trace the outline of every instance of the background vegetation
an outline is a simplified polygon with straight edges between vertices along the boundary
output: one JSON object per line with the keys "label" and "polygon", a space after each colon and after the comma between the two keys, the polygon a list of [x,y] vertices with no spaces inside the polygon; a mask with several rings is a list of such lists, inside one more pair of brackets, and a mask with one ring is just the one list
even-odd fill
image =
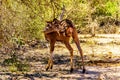
{"label": "background vegetation", "polygon": [[45,21],[48,21],[53,19],[54,18],[58,18],[58,20],[62,12],[63,5],[65,9],[63,19],[66,18],[70,19],[73,21],[77,28],[80,33],[90,33],[91,29],[90,25],[91,26],[95,26],[95,25],[91,23],[96,23],[98,28],[96,29],[97,33],[116,33],[120,25],[120,0],[0,0],[0,45],[1,45],[5,43],[16,43],[20,45],[22,45],[24,42],[21,41],[26,41],[35,39],[39,40],[43,40],[43,34],[42,32],[45,26]]}

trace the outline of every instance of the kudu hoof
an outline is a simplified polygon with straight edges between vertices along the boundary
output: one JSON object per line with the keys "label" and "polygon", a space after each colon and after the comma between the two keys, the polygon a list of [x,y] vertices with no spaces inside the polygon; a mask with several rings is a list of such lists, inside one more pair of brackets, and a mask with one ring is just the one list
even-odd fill
{"label": "kudu hoof", "polygon": [[48,71],[49,67],[48,68],[47,66],[46,71]]}
{"label": "kudu hoof", "polygon": [[53,67],[53,65],[51,65],[50,68],[51,70]]}
{"label": "kudu hoof", "polygon": [[47,72],[49,70],[47,69],[52,69],[53,67],[53,65],[49,66],[47,66],[46,69]]}
{"label": "kudu hoof", "polygon": [[82,73],[84,74],[86,71],[86,69],[83,69]]}
{"label": "kudu hoof", "polygon": [[73,68],[71,68],[70,71],[71,74],[73,72]]}

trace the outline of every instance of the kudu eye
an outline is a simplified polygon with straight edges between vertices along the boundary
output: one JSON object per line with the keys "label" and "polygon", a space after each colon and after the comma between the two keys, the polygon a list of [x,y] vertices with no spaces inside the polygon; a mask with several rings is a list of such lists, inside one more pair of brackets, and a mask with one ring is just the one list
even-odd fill
{"label": "kudu eye", "polygon": [[47,27],[51,27],[51,24],[47,24]]}

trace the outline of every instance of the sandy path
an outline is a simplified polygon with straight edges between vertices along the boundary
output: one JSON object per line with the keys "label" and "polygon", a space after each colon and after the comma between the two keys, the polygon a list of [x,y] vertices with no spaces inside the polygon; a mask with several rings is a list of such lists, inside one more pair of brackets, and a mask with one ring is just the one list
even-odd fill
{"label": "sandy path", "polygon": [[[66,49],[64,45],[58,44],[57,43],[56,48],[54,53],[55,55],[54,62],[54,66],[52,70],[46,71],[45,70],[45,65],[47,64],[48,56],[49,58],[49,53],[47,48],[43,49],[31,49],[25,52],[20,56],[23,58],[27,58],[28,61],[31,65],[31,69],[29,72],[23,73],[17,73],[13,72],[13,73],[7,70],[7,68],[0,66],[0,80],[120,80],[120,65],[117,65],[113,67],[96,65],[92,64],[89,66],[87,63],[86,70],[87,70],[85,74],[82,74],[81,71],[79,64],[79,60],[80,60],[78,55],[77,50],[74,44],[72,44],[72,45],[74,49],[74,55],[75,55],[74,59],[75,65],[75,69],[73,73],[70,73],[69,71],[70,67],[69,60],[69,53],[67,49]],[[119,61],[120,57],[119,58],[120,50],[119,52],[120,45],[111,44],[109,45],[102,45],[86,44],[88,45],[82,43],[81,45],[84,52],[84,55],[88,57],[87,58],[85,57],[86,60],[98,60],[99,58],[102,59],[109,60],[113,60],[117,58]],[[106,63],[102,63],[102,65],[103,65]]]}

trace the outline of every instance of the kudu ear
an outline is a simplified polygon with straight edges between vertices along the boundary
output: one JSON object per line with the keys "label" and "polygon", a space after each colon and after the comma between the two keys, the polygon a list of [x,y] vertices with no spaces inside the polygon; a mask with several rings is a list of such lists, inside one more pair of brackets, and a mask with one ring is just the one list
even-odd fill
{"label": "kudu ear", "polygon": [[53,24],[59,24],[61,22],[56,18],[53,19]]}

